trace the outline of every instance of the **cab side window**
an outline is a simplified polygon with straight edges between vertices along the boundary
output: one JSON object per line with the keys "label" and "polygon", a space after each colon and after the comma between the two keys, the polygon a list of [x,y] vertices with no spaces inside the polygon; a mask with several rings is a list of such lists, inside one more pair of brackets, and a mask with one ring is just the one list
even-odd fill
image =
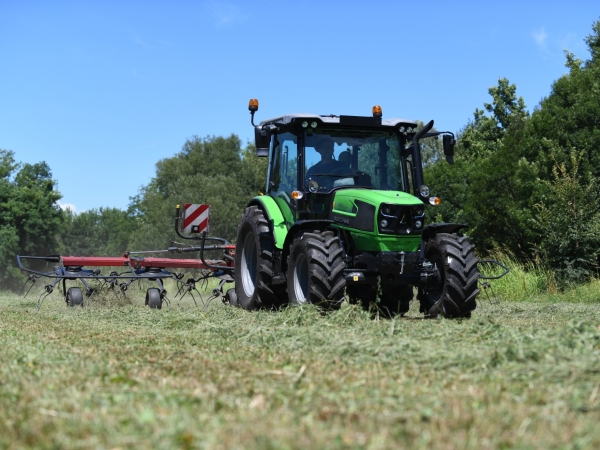
{"label": "cab side window", "polygon": [[269,189],[271,191],[282,191],[289,194],[297,188],[297,175],[298,159],[297,138],[294,134],[288,133],[282,133],[274,137],[273,150],[273,163],[272,176]]}

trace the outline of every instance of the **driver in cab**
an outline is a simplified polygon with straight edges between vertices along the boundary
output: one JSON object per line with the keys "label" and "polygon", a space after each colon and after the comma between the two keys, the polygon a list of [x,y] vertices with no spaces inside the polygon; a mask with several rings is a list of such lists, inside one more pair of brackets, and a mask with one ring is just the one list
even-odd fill
{"label": "driver in cab", "polygon": [[348,169],[348,165],[334,158],[334,141],[330,138],[324,138],[315,145],[315,150],[321,155],[321,160],[307,170],[306,177],[308,180],[312,176],[321,175],[338,174]]}

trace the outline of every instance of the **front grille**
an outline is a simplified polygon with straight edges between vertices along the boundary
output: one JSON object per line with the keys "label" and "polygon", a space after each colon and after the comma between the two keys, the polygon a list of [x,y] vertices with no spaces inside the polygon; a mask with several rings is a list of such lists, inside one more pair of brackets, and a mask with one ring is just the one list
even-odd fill
{"label": "front grille", "polygon": [[[380,204],[378,215],[378,229],[381,234],[419,234],[422,232],[424,217],[423,205],[414,206],[387,204]],[[421,227],[416,227],[415,224],[418,219],[421,223]],[[383,220],[388,222],[382,227]]]}

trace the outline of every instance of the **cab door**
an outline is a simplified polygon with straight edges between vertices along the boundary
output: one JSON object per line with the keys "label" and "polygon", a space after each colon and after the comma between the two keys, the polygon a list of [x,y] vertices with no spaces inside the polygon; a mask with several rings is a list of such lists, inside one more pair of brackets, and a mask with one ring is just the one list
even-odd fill
{"label": "cab door", "polygon": [[268,194],[273,197],[279,206],[285,219],[288,228],[298,220],[297,208],[296,201],[292,199],[292,192],[297,190],[298,176],[298,141],[297,136],[292,133],[286,132],[281,132],[273,136],[272,147],[272,153],[268,186]]}

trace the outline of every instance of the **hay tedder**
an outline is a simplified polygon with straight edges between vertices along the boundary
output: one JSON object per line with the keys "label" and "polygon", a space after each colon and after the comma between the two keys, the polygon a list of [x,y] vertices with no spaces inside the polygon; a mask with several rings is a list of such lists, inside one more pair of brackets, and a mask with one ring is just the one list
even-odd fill
{"label": "hay tedder", "polygon": [[[406,314],[416,290],[420,311],[429,316],[468,317],[476,307],[476,299],[482,287],[489,298],[490,283],[484,279],[501,278],[509,270],[496,261],[478,259],[468,237],[461,234],[467,225],[455,223],[425,224],[426,211],[440,203],[423,180],[420,139],[442,137],[444,157],[452,165],[455,141],[453,133],[433,131],[433,120],[418,130],[417,122],[401,119],[383,119],[380,106],[373,107],[372,116],[295,114],[285,115],[254,124],[258,101],[253,98],[248,105],[255,132],[256,156],[268,158],[265,193],[250,200],[242,215],[235,244],[207,235],[210,208],[206,205],[188,204],[176,209],[175,228],[180,238],[200,240],[200,245],[170,247],[163,250],[124,253],[121,257],[50,256],[45,257],[17,256],[19,267],[26,272],[32,284],[42,276],[54,280],[45,286],[46,296],[59,286],[67,304],[72,306],[84,304],[84,293],[80,287],[67,287],[67,282],[82,282],[86,296],[92,296],[96,289],[90,283],[122,293],[135,281],[148,280],[159,284],[146,291],[146,306],[159,309],[168,298],[162,281],[173,278],[178,284],[177,295],[193,294],[197,284],[212,278],[220,280],[208,301],[221,297],[225,303],[246,309],[276,308],[286,304],[315,304],[325,310],[337,309],[344,299],[387,317]],[[200,259],[156,258],[147,254],[198,252]],[[494,276],[481,276],[480,264],[500,267],[503,272]],[[196,269],[200,275],[188,278],[172,269]],[[99,267],[122,267],[125,271],[102,275]],[[56,264],[51,271],[31,268],[40,262]],[[205,251],[221,251],[219,259],[205,259]],[[235,288],[223,290],[224,285],[235,281]]]}
{"label": "hay tedder", "polygon": [[[200,246],[173,246],[166,249],[134,252],[125,252],[121,257],[87,256],[17,256],[18,267],[29,275],[23,290],[30,284],[27,293],[39,278],[51,278],[53,282],[44,286],[44,291],[38,301],[38,305],[58,287],[61,291],[68,306],[84,306],[84,297],[91,297],[101,291],[110,290],[117,295],[123,295],[134,282],[148,281],[155,282],[158,287],[148,288],[146,292],[145,305],[151,308],[161,309],[164,302],[170,302],[163,281],[169,279],[176,281],[178,288],[176,296],[189,294],[196,302],[194,291],[204,303],[196,284],[206,283],[210,278],[220,279],[218,287],[214,289],[205,304],[218,297],[227,298],[222,289],[225,283],[234,281],[232,276],[235,246],[220,238],[207,236],[210,206],[199,204],[185,204],[182,209],[178,204],[176,209],[175,224],[176,233],[183,239],[191,239],[200,240]],[[201,259],[183,259],[150,257],[146,255],[164,253],[187,253],[198,252]],[[184,272],[174,272],[173,269],[193,270],[201,272],[195,277],[185,278]],[[208,251],[222,251],[220,259],[207,259],[204,254]],[[50,263],[54,265],[51,271],[33,268],[41,263],[46,266]],[[114,270],[107,275],[102,274],[100,267],[122,268]],[[79,285],[67,288],[67,282],[81,282],[83,289]]]}

